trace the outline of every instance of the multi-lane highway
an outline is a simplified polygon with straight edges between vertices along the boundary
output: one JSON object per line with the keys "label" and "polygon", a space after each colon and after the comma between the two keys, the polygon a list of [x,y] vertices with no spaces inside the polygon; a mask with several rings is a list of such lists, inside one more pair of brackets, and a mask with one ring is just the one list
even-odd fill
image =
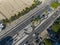
{"label": "multi-lane highway", "polygon": [[[20,30],[27,26],[28,24],[31,23],[31,21],[33,16],[35,17],[36,15],[38,16],[38,15],[40,15],[46,10],[50,7],[46,6],[47,5],[47,3],[50,3],[51,1],[49,1],[47,3],[43,3],[40,5],[36,7],[36,10],[34,10],[34,13],[30,14],[31,16],[27,17],[24,21],[21,22],[18,25],[16,25],[16,27],[14,27],[14,29],[10,29],[9,31],[7,31],[7,33],[4,33],[4,34],[0,35],[0,39],[4,37],[4,38],[8,36],[13,36],[18,33]],[[46,7],[45,6],[46,6]],[[38,7],[39,7],[39,8]],[[43,7],[43,8],[42,8]],[[44,7],[45,7],[45,8]]]}
{"label": "multi-lane highway", "polygon": [[[12,37],[20,31],[29,24],[32,22],[30,21],[34,19],[31,17],[35,17],[42,14],[45,10],[49,9],[49,6],[46,5],[46,6],[43,5],[44,8],[41,9],[41,8],[35,12],[32,14],[30,14],[32,15],[27,18],[28,19],[24,19],[26,20],[18,24],[18,26],[13,29],[11,29],[12,31],[10,33],[10,31],[0,36],[0,39],[4,38],[8,36],[12,36]],[[33,40],[33,39],[32,35],[36,32],[40,33],[50,25],[55,19],[55,18],[59,15],[55,13],[48,19],[40,26],[34,31],[31,31],[33,32],[28,35],[30,36],[26,38],[20,45],[22,45],[26,43],[24,42],[31,40],[29,39]],[[38,9],[38,7],[36,8]]]}
{"label": "multi-lane highway", "polygon": [[56,20],[58,16],[59,18],[59,16],[56,12],[50,17],[48,18],[50,19],[48,19],[42,24],[34,31],[31,33],[30,34],[20,45],[24,45],[26,42],[27,41],[31,40],[29,39],[33,40],[34,39],[32,35],[35,33],[41,33],[41,32],[45,30],[43,29],[46,29],[50,24],[54,22],[54,20]]}
{"label": "multi-lane highway", "polygon": [[42,14],[45,10],[49,9],[49,6],[47,6],[43,9],[41,9],[36,12],[33,14],[31,15],[33,16],[31,16],[26,19],[25,18],[25,22],[24,20],[21,25],[20,23],[18,27],[14,27],[16,28],[14,29],[10,32],[8,32],[5,34],[0,36],[0,39],[4,37],[4,38],[8,36],[12,36],[12,37],[25,27],[30,23],[32,22],[30,21],[34,18],[31,17],[38,15],[37,16]]}
{"label": "multi-lane highway", "polygon": [[[46,6],[43,6],[44,8],[40,9],[35,12],[33,14],[31,14],[31,16],[30,16],[27,19],[25,19],[26,20],[18,24],[18,26],[13,29],[11,29],[12,31],[10,31],[0,36],[0,39],[7,37],[7,36],[12,36],[13,37],[14,35],[17,34],[19,31],[21,31],[23,28],[26,27],[27,25],[31,23],[31,20],[33,20],[33,18],[32,18],[33,16],[35,17],[42,14],[45,10],[49,9],[49,6],[46,5]],[[40,27],[37,30],[40,30],[40,33],[44,28],[43,29],[41,29],[43,26],[46,25],[47,23],[45,22],[44,24],[42,24],[43,25],[41,28]],[[26,40],[22,42],[22,45],[25,43]],[[33,33],[31,33],[31,36],[35,31],[33,31]],[[30,38],[29,36],[27,40]],[[37,9],[39,8],[37,7]],[[49,25],[50,23],[48,23]],[[47,28],[45,27],[45,28]],[[45,23],[46,23],[46,24]],[[48,25],[47,25],[48,26]],[[38,31],[39,32],[39,31]]]}

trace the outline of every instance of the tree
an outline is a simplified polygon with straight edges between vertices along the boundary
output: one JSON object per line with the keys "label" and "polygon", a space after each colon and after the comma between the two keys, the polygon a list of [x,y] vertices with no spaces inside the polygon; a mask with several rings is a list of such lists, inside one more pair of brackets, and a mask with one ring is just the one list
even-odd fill
{"label": "tree", "polygon": [[4,19],[1,21],[5,24],[10,22],[9,21],[6,17],[6,19]]}
{"label": "tree", "polygon": [[60,27],[57,32],[57,35],[60,35]]}
{"label": "tree", "polygon": [[5,21],[8,23],[9,21],[6,17]]}
{"label": "tree", "polygon": [[21,16],[15,14],[15,18],[17,19]]}
{"label": "tree", "polygon": [[38,18],[39,21],[41,18],[40,14],[37,18]]}
{"label": "tree", "polygon": [[27,7],[25,9],[26,14],[27,13],[31,10]]}
{"label": "tree", "polygon": [[15,16],[11,16],[10,20],[13,21],[17,19],[17,15],[13,15]]}
{"label": "tree", "polygon": [[37,5],[36,4],[32,4],[32,9],[36,7]]}
{"label": "tree", "polygon": [[21,12],[21,16],[25,14],[25,10],[24,8]]}
{"label": "tree", "polygon": [[22,16],[21,15],[20,11],[19,13],[18,11],[18,17]]}

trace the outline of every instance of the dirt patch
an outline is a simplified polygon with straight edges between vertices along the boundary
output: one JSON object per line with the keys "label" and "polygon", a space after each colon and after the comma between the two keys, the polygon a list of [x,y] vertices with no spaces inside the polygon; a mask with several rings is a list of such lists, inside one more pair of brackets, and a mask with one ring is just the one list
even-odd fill
{"label": "dirt patch", "polygon": [[6,1],[2,0],[0,2],[0,12],[1,12],[8,18],[9,18],[20,11],[21,11],[26,7],[32,6],[31,5],[33,2],[33,0],[4,0]]}

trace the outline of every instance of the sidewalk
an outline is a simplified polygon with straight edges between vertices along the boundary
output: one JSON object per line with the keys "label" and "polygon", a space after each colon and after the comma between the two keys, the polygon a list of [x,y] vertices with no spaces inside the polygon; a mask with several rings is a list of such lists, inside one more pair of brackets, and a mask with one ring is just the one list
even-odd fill
{"label": "sidewalk", "polygon": [[48,37],[48,33],[47,30],[44,30],[40,35],[42,38],[43,39],[47,38]]}

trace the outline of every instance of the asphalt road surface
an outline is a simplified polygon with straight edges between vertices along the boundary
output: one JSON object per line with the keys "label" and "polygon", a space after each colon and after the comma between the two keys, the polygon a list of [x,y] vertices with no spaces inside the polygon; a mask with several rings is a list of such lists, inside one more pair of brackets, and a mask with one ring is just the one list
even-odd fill
{"label": "asphalt road surface", "polygon": [[30,34],[21,44],[18,45],[24,45],[26,42],[27,41],[31,40],[29,39],[33,40],[34,38],[33,39],[32,35],[37,32],[37,33],[41,33],[41,32],[45,30],[43,29],[45,29],[53,22],[54,22],[55,19],[57,19],[58,15],[59,14],[55,13],[50,17],[48,18],[50,19],[48,19],[41,25],[34,31],[31,33]]}
{"label": "asphalt road surface", "polygon": [[16,28],[12,30],[11,28],[12,31],[10,32],[8,32],[0,36],[0,40],[2,38],[4,38],[8,36],[12,36],[12,37],[25,27],[29,24],[30,24],[32,19],[34,19],[32,17],[37,15],[37,16],[42,14],[45,10],[49,9],[49,6],[47,6],[43,9],[41,9],[36,12],[33,14],[32,15],[32,16],[27,18],[25,22],[24,20],[21,25],[20,23],[19,26],[15,27]]}

